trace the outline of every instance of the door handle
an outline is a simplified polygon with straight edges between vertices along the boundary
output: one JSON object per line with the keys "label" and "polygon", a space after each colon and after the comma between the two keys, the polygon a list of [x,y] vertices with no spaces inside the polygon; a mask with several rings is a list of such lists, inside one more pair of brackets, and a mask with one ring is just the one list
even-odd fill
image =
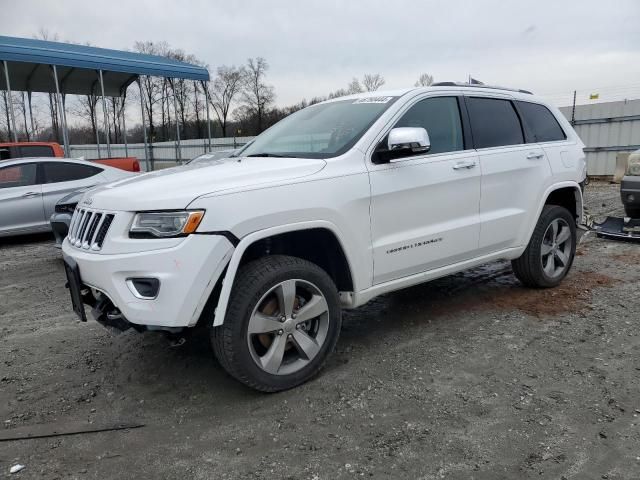
{"label": "door handle", "polygon": [[22,195],[23,198],[29,198],[34,197],[40,195],[40,193],[38,192],[28,192]]}
{"label": "door handle", "polygon": [[539,159],[543,157],[545,155],[542,153],[531,152],[525,157],[528,159]]}
{"label": "door handle", "polygon": [[476,166],[476,162],[472,161],[469,161],[465,162],[461,162],[454,164],[452,168],[455,170],[468,169],[474,168]]}

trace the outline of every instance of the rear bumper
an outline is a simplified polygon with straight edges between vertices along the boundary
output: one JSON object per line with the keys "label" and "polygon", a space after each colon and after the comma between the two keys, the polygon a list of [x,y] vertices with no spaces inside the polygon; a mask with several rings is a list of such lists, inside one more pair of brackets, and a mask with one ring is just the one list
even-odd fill
{"label": "rear bumper", "polygon": [[624,176],[621,182],[621,199],[623,204],[629,206],[640,206],[640,176],[632,176],[628,175]]}
{"label": "rear bumper", "polygon": [[[138,325],[175,328],[193,326],[197,321],[211,292],[235,249],[225,237],[213,235],[190,235],[174,247],[157,250],[119,254],[100,254],[74,247],[65,239],[63,243],[63,256],[72,258],[77,264],[82,283],[103,293],[121,313],[126,321]],[[151,278],[160,280],[160,287],[155,298],[151,299],[141,298],[127,280],[132,278]]]}

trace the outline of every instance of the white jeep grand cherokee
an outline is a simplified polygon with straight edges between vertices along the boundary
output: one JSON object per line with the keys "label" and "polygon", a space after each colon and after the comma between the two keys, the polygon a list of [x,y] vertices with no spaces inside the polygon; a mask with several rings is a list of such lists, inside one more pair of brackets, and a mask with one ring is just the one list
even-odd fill
{"label": "white jeep grand cherokee", "polygon": [[89,191],[77,207],[63,249],[74,310],[86,321],[83,303],[93,306],[93,314],[100,323],[122,329],[179,331],[199,324],[209,326],[213,350],[220,363],[233,377],[260,391],[276,391],[294,387],[316,374],[336,344],[341,326],[341,309],[358,307],[376,296],[499,259],[511,259],[515,275],[528,287],[552,287],[559,284],[571,268],[576,246],[576,226],[582,216],[582,189],[586,173],[582,142],[559,111],[527,92],[447,83],[432,87],[355,95],[320,103],[294,113],[263,133],[233,157],[155,172]]}

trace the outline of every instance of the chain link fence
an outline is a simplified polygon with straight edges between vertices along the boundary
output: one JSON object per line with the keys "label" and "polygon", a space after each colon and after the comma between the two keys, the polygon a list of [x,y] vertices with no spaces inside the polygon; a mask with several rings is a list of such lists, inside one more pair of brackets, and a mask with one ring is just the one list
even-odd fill
{"label": "chain link fence", "polygon": [[[139,161],[142,170],[147,170],[147,160],[149,160],[149,169],[154,170],[175,166],[186,162],[195,157],[211,151],[232,151],[243,146],[255,137],[228,137],[211,139],[211,150],[208,139],[199,139],[181,140],[179,150],[175,141],[148,143],[146,155],[143,143],[127,144],[111,144],[111,157],[136,157]],[[89,144],[87,145],[70,145],[70,154],[71,158],[83,158],[88,160],[108,157],[107,144]]]}

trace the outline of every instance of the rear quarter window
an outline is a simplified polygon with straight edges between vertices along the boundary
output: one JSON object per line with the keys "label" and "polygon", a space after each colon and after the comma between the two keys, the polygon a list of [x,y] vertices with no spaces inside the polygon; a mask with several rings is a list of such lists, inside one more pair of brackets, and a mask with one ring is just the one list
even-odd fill
{"label": "rear quarter window", "polygon": [[43,162],[44,183],[54,183],[78,180],[90,177],[98,174],[102,172],[102,168],[81,164],[77,164],[61,161]]}
{"label": "rear quarter window", "polygon": [[544,105],[521,101],[516,102],[519,111],[522,115],[526,130],[528,143],[534,143],[555,141],[566,140],[566,135],[559,124],[555,116]]}
{"label": "rear quarter window", "polygon": [[485,148],[524,144],[524,135],[520,120],[510,100],[493,98],[475,97],[467,97],[466,102],[469,114],[475,148]]}

